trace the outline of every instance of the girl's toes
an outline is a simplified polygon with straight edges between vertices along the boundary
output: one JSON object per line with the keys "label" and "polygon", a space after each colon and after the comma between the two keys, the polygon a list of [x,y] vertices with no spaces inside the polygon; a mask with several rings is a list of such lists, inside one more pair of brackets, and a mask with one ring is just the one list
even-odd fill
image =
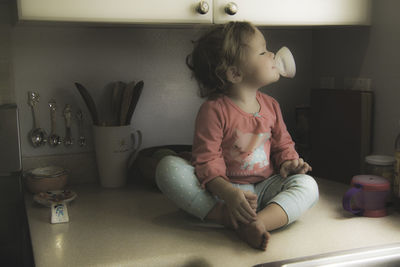
{"label": "girl's toes", "polygon": [[260,247],[262,250],[266,250],[268,242],[269,237],[268,233],[264,233],[262,238],[262,242]]}

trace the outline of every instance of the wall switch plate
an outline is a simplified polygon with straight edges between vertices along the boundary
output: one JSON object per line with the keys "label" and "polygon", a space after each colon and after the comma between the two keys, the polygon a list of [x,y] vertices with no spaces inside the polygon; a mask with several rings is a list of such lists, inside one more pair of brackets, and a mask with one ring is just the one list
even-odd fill
{"label": "wall switch plate", "polygon": [[64,223],[69,222],[69,218],[68,213],[67,206],[65,202],[60,202],[56,203],[53,203],[51,206],[51,222],[52,224],[59,223]]}
{"label": "wall switch plate", "polygon": [[363,78],[357,77],[359,78],[345,78],[344,81],[344,88],[347,89],[363,91],[371,91],[371,81],[373,81],[369,78]]}

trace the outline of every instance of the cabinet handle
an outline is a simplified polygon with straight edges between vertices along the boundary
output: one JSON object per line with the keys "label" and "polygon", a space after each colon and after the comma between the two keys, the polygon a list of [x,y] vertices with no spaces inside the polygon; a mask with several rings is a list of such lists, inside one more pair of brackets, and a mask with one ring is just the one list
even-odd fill
{"label": "cabinet handle", "polygon": [[226,6],[225,8],[225,12],[229,15],[234,15],[238,12],[238,8],[237,4],[233,2],[229,2]]}
{"label": "cabinet handle", "polygon": [[200,2],[197,7],[196,10],[199,13],[203,15],[203,14],[207,14],[209,10],[209,4],[205,1],[200,1]]}

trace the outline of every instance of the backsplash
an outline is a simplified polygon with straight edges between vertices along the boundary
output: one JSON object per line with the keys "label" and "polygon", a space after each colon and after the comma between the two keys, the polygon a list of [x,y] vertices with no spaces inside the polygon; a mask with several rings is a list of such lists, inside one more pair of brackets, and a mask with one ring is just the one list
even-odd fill
{"label": "backsplash", "polygon": [[342,87],[344,78],[349,77],[372,78],[372,89],[374,94],[373,141],[372,153],[379,154],[393,155],[395,138],[400,131],[400,111],[399,107],[400,93],[400,80],[399,76],[400,64],[400,52],[398,48],[400,44],[400,18],[397,11],[400,7],[400,1],[393,0],[372,1],[372,27],[360,28],[328,29],[324,29],[313,31],[313,86],[317,85],[321,76],[329,76],[334,77],[338,88]]}
{"label": "backsplash", "polygon": [[[7,24],[7,16],[0,16],[0,69],[1,103],[17,101],[20,111],[23,157],[93,153],[93,145],[91,120],[87,109],[73,82],[79,82],[86,86],[98,104],[106,102],[105,92],[111,82],[120,81],[144,80],[145,86],[132,120],[134,129],[140,129],[144,135],[142,148],[164,144],[192,143],[193,125],[198,108],[204,100],[197,96],[197,86],[185,64],[185,58],[192,48],[191,40],[195,40],[204,29],[195,26],[187,28],[100,27],[96,26],[56,25]],[[399,1],[383,0],[374,3],[373,27],[309,29],[263,29],[271,51],[277,51],[283,44],[290,48],[296,60],[297,72],[295,79],[284,79],[262,90],[279,100],[288,129],[293,131],[295,124],[295,106],[308,104],[310,88],[319,86],[321,77],[335,77],[335,88],[341,88],[345,77],[371,77],[375,98],[374,153],[391,154],[394,137],[399,130],[397,122],[400,118],[400,112],[396,108],[399,97],[399,80],[396,73],[399,54],[396,48],[400,42],[397,25],[400,18],[390,12],[396,10],[393,6],[400,7]],[[64,121],[61,110],[69,103],[75,113],[79,107],[83,112],[85,133],[88,143],[86,147],[75,145],[68,147],[61,145],[55,148],[47,146],[33,149],[28,140],[27,135],[33,125],[31,111],[27,103],[27,91],[35,90],[40,94],[39,117],[42,127],[50,132],[50,115],[47,102],[53,97],[57,102],[57,134],[65,135]],[[75,119],[72,125],[74,140],[79,136]],[[2,8],[7,1],[0,1]],[[0,12],[7,14],[3,7]]]}
{"label": "backsplash", "polygon": [[95,153],[91,152],[83,152],[81,153],[72,153],[60,155],[47,155],[41,156],[23,157],[22,165],[25,171],[36,168],[49,166],[61,166],[68,171],[68,184],[81,184],[98,182],[98,174],[96,162]]}
{"label": "backsplash", "polygon": [[12,28],[10,23],[11,19],[10,12],[8,12],[9,6],[7,2],[0,1],[0,105],[2,104],[15,102],[15,96],[12,84],[11,61],[12,61],[11,52],[11,32]]}
{"label": "backsplash", "polygon": [[[101,113],[106,105],[111,105],[106,92],[112,82],[119,81],[129,82],[143,80],[145,85],[132,120],[132,128],[141,130],[143,134],[143,147],[167,144],[191,144],[196,113],[203,100],[197,94],[197,86],[185,64],[185,58],[192,48],[191,40],[195,40],[204,29],[167,29],[123,27],[119,28],[101,27],[55,26],[40,26],[18,25],[12,29],[14,77],[17,100],[21,116],[22,153],[24,157],[87,152],[93,150],[91,119],[88,111],[73,82],[82,83],[91,93]],[[311,79],[311,31],[270,30],[265,32],[270,50],[276,51],[283,45],[289,46],[295,56],[298,69],[297,77],[292,80],[282,78],[280,82],[264,89],[268,93],[277,98],[280,103],[289,128],[294,128],[294,106],[308,103],[308,92]],[[54,148],[47,145],[37,148],[32,147],[26,136],[33,126],[31,110],[27,103],[28,91],[35,91],[39,93],[38,116],[42,128],[50,132],[50,113],[48,102],[53,97],[57,103],[57,133],[65,137],[65,129],[62,111],[66,104],[70,104],[73,115],[80,107],[84,114],[84,132],[87,138],[87,146],[82,148],[77,145],[67,147],[60,145]],[[78,137],[77,120],[73,120],[72,131],[75,142]]]}

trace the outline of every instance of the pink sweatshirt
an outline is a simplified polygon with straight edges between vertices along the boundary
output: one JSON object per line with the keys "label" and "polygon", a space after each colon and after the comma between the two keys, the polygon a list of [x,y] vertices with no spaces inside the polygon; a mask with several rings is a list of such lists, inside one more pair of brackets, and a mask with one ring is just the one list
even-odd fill
{"label": "pink sweatshirt", "polygon": [[202,104],[197,116],[192,154],[192,163],[195,167],[196,174],[203,188],[207,182],[219,176],[233,183],[244,184],[255,183],[266,179],[276,172],[279,172],[279,167],[284,161],[299,158],[290,135],[285,127],[278,101],[267,95],[257,91],[257,99],[261,107],[259,112],[255,114],[246,113],[225,95],[214,100],[208,100]]}

